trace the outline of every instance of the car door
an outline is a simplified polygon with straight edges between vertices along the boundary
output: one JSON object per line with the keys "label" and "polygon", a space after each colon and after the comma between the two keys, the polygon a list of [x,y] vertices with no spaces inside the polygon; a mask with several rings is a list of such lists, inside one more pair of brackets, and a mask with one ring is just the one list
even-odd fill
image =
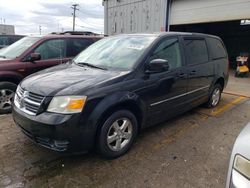
{"label": "car door", "polygon": [[195,107],[196,104],[195,101],[198,101],[204,97],[208,96],[209,89],[213,80],[214,76],[214,68],[213,64],[209,61],[209,56],[207,44],[205,39],[201,37],[184,37],[184,43],[183,41],[184,46],[187,66],[188,72],[188,101],[193,103]]}
{"label": "car door", "polygon": [[152,53],[148,59],[147,63],[155,59],[163,59],[168,61],[169,66],[169,70],[164,72],[158,73],[154,73],[150,74],[144,78],[145,89],[144,90],[144,98],[147,103],[148,109],[148,124],[154,124],[161,121],[165,120],[182,111],[183,107],[185,103],[185,95],[187,91],[187,71],[184,65],[182,53],[178,37],[169,37],[162,40]]}
{"label": "car door", "polygon": [[67,58],[66,55],[66,43],[65,39],[49,39],[40,44],[39,46],[34,49],[33,53],[38,53],[41,55],[41,59],[33,62],[28,61],[26,67],[28,73],[31,74],[44,69],[63,63],[67,62],[70,58]]}

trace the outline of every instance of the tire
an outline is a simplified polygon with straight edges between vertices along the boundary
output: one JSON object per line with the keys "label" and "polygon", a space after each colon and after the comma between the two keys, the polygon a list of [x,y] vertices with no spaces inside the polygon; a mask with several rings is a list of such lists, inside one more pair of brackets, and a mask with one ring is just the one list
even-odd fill
{"label": "tire", "polygon": [[[119,157],[125,154],[131,147],[137,135],[138,129],[138,125],[137,120],[134,114],[127,110],[119,110],[110,115],[106,120],[102,126],[100,130],[97,144],[98,152],[102,157],[109,159],[111,159]],[[108,136],[109,138],[110,144],[108,141]]]}
{"label": "tire", "polygon": [[9,82],[0,82],[0,114],[6,114],[11,112],[12,111],[12,107],[11,107],[14,96],[17,86],[16,84]]}
{"label": "tire", "polygon": [[206,102],[206,106],[209,108],[213,108],[216,107],[219,103],[221,98],[222,88],[223,87],[219,84],[215,84],[213,88],[209,97],[209,99],[207,103]]}

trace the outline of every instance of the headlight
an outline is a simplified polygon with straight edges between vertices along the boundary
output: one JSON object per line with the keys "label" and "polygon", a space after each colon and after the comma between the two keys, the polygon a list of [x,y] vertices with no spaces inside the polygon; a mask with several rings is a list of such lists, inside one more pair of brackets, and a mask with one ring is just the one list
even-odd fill
{"label": "headlight", "polygon": [[236,170],[243,175],[249,179],[250,179],[250,161],[243,157],[239,155],[236,155],[234,163],[234,169]]}
{"label": "headlight", "polygon": [[84,107],[85,103],[86,103],[87,97],[85,96],[56,96],[58,97],[54,97],[50,103],[48,108],[47,111],[50,112],[65,114],[67,114],[80,113]]}

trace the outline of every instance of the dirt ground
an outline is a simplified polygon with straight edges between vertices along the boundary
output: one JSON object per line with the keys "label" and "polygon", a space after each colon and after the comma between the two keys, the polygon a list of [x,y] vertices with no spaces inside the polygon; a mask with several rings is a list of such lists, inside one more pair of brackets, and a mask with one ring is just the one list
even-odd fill
{"label": "dirt ground", "polygon": [[235,78],[231,75],[229,84],[222,97],[222,101],[218,107],[214,109],[207,109],[200,107],[178,117],[170,121],[143,131],[139,136],[132,149],[124,156],[115,160],[106,160],[93,153],[83,155],[71,156],[67,156],[56,153],[38,146],[32,142],[22,134],[18,127],[14,125],[11,115],[0,115],[0,187],[9,187],[13,188],[30,187],[88,187],[92,188],[99,187],[107,188],[116,187],[143,187],[141,188],[154,187],[186,188],[193,187],[204,187],[219,188],[225,187],[225,183],[230,155],[233,144],[237,136],[250,119],[250,78]]}

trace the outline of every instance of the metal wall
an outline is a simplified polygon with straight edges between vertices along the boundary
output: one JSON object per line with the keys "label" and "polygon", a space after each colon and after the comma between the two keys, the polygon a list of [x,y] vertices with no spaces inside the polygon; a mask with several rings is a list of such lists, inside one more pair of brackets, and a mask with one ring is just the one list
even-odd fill
{"label": "metal wall", "polygon": [[206,23],[211,22],[226,21],[246,19],[250,19],[250,0],[172,0],[170,21],[171,25],[189,24],[196,23]]}
{"label": "metal wall", "polygon": [[13,35],[15,34],[14,26],[12,25],[8,25],[0,24],[0,34]]}
{"label": "metal wall", "polygon": [[105,35],[111,35],[123,33],[153,32],[165,31],[166,27],[167,9],[167,0],[103,0],[104,7],[105,21],[104,25],[105,29]]}

